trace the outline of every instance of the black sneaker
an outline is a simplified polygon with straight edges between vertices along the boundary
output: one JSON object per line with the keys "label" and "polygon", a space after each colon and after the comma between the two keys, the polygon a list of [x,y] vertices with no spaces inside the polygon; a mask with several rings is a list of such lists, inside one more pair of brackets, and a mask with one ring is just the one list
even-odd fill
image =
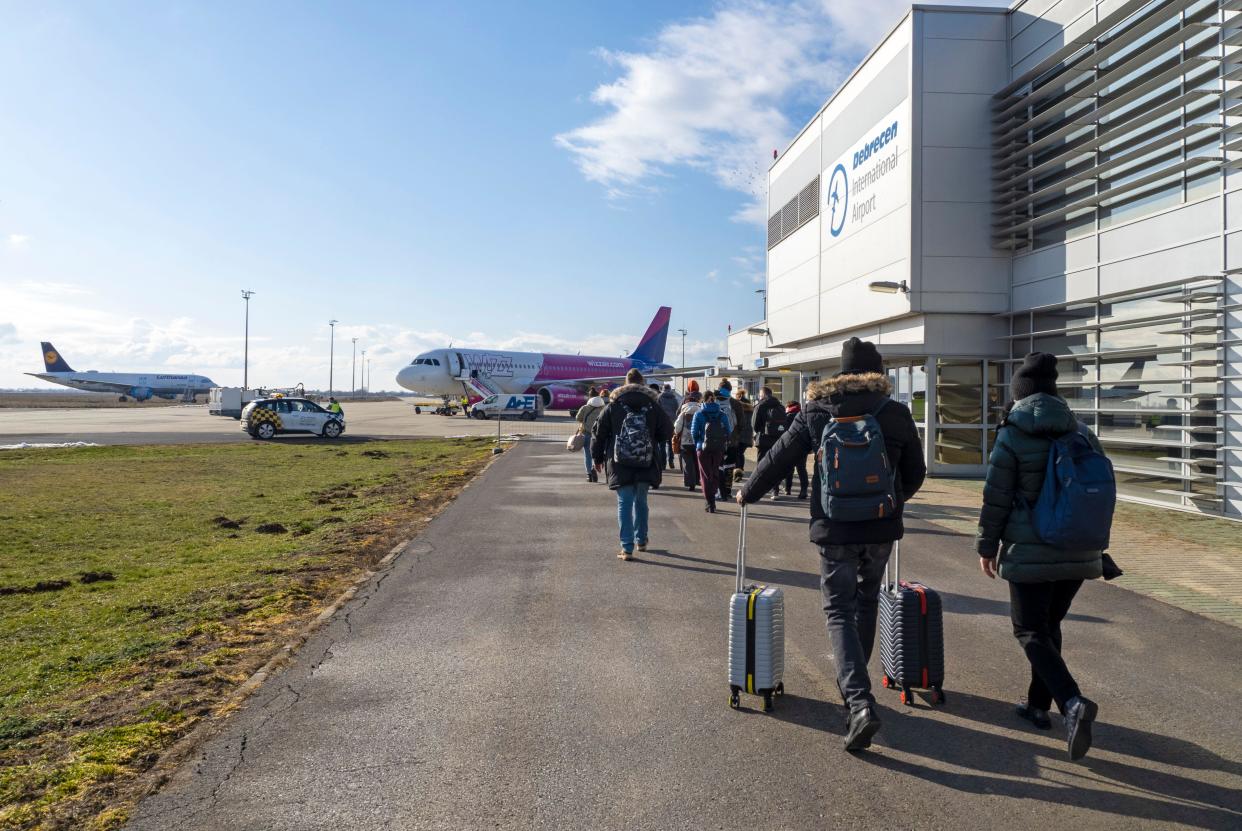
{"label": "black sneaker", "polygon": [[1047,730],[1051,729],[1051,720],[1048,711],[1032,707],[1026,702],[1020,702],[1015,711],[1018,716],[1026,720],[1032,724],[1037,728],[1043,730]]}
{"label": "black sneaker", "polygon": [[870,747],[872,738],[882,725],[875,711],[873,705],[868,705],[851,713],[848,720],[848,730],[844,746],[846,751],[853,752],[865,749]]}
{"label": "black sneaker", "polygon": [[1067,733],[1067,745],[1071,760],[1078,760],[1085,756],[1092,744],[1092,724],[1098,712],[1098,704],[1080,696],[1075,696],[1066,703],[1065,718]]}

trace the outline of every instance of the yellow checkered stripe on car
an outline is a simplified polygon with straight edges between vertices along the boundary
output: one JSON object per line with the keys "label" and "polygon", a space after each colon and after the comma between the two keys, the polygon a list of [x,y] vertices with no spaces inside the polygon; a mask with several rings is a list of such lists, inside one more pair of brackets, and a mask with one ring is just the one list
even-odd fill
{"label": "yellow checkered stripe on car", "polygon": [[265,422],[270,423],[278,430],[283,429],[283,424],[278,414],[270,410],[263,408],[256,408],[249,416],[250,429],[254,429],[258,425]]}

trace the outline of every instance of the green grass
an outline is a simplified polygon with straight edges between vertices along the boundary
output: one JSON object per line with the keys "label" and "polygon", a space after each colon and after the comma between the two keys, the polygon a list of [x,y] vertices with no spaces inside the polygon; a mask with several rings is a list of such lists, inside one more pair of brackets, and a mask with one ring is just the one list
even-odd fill
{"label": "green grass", "polygon": [[[357,444],[279,442],[212,446],[110,447],[0,453],[0,688],[0,829],[115,827],[124,822],[124,786],[157,759],[158,753],[197,722],[355,576],[416,530],[483,465],[491,446],[485,441],[430,440]],[[259,533],[263,524],[280,524],[283,533]],[[114,796],[104,801],[95,794],[105,782]]]}

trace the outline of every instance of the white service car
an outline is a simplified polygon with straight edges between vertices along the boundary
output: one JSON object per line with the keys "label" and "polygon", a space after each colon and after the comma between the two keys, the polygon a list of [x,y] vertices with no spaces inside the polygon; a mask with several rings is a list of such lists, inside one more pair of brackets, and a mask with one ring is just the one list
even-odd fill
{"label": "white service car", "polygon": [[332,413],[308,399],[283,397],[257,400],[246,405],[241,414],[241,428],[255,439],[272,439],[279,433],[307,433],[333,439],[338,437],[345,431],[345,423],[342,415]]}
{"label": "white service car", "polygon": [[502,418],[519,418],[530,422],[537,418],[541,411],[539,396],[531,394],[494,394],[474,404],[471,410],[472,416],[477,419]]}

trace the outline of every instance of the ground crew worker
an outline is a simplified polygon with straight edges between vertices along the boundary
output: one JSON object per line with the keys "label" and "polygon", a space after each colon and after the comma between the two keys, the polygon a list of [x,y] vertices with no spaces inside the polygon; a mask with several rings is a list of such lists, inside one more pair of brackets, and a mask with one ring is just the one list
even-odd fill
{"label": "ground crew worker", "polygon": [[343,410],[341,406],[334,397],[330,397],[327,409],[330,413],[343,417]]}
{"label": "ground crew worker", "polygon": [[469,418],[470,415],[469,410],[469,400],[467,395],[463,395],[460,400],[463,413],[465,417]]}

